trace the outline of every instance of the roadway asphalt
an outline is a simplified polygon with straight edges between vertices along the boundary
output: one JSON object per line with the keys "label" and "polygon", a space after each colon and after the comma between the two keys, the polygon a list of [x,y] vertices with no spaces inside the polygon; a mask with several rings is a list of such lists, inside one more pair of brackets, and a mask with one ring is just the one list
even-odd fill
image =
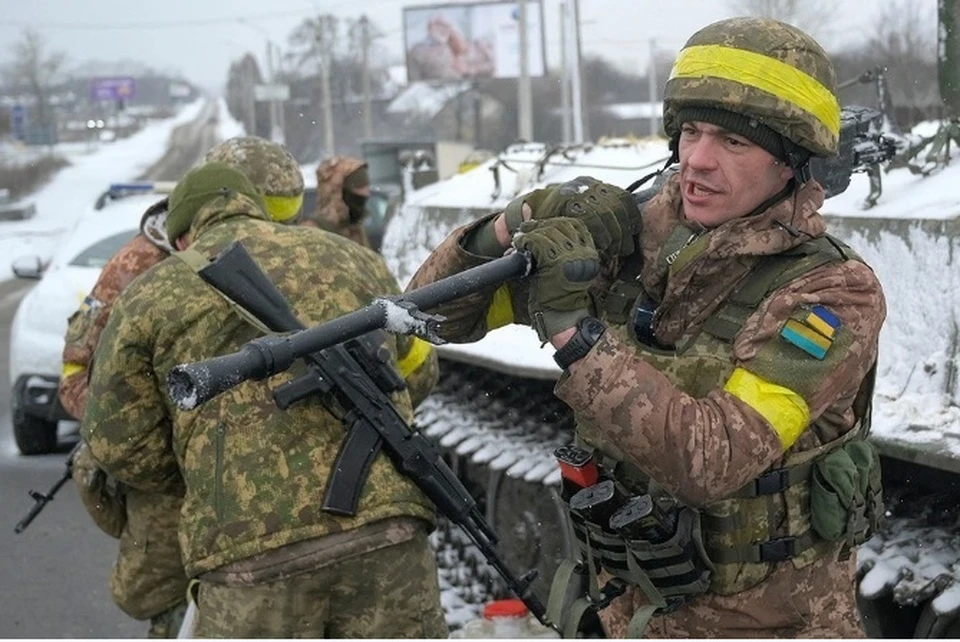
{"label": "roadway asphalt", "polygon": [[19,301],[35,281],[12,280],[0,283],[0,596],[0,638],[144,638],[148,625],[129,618],[114,605],[109,590],[109,578],[118,543],[97,529],[83,508],[72,482],[63,485],[56,497],[22,534],[14,534],[14,527],[34,503],[28,495],[29,488],[44,493],[63,474],[65,457],[76,439],[76,424],[61,423],[61,452],[49,455],[24,457],[19,454],[13,439],[10,419],[9,334],[11,322]]}
{"label": "roadway asphalt", "polygon": [[[97,529],[87,514],[71,481],[62,487],[56,497],[23,533],[15,534],[13,529],[34,503],[27,493],[31,489],[45,493],[63,474],[66,455],[77,440],[75,423],[61,422],[60,452],[43,456],[21,457],[13,439],[10,414],[9,343],[10,326],[19,301],[36,282],[16,279],[0,283],[0,597],[0,638],[142,638],[146,635],[147,623],[133,620],[117,608],[110,597],[109,580],[118,542]],[[195,120],[172,131],[168,151],[142,177],[155,180],[176,180],[216,143],[217,105],[210,100]]]}

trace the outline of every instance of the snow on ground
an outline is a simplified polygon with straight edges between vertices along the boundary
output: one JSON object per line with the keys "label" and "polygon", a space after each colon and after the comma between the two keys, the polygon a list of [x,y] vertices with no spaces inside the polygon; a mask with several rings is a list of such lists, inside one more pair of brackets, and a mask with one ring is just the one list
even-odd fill
{"label": "snow on ground", "polygon": [[175,117],[151,123],[135,134],[124,139],[91,147],[84,145],[65,148],[65,154],[72,164],[58,172],[50,182],[27,199],[36,205],[36,216],[23,221],[0,221],[0,255],[5,258],[0,264],[0,281],[12,278],[10,261],[20,256],[37,255],[48,258],[79,215],[93,207],[94,202],[112,182],[129,181],[140,175],[162,156],[166,149],[169,137],[173,129],[196,118],[206,101],[200,99],[181,108]]}
{"label": "snow on ground", "polygon": [[217,117],[218,119],[217,132],[218,139],[222,141],[232,138],[246,135],[245,125],[232,116],[227,106],[225,98],[219,97],[217,100]]}

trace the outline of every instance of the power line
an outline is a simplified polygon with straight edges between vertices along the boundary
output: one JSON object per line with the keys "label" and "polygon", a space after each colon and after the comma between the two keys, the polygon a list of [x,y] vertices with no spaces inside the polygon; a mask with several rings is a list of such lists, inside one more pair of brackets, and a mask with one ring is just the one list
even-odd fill
{"label": "power line", "polygon": [[174,28],[196,26],[208,26],[218,24],[231,24],[244,21],[265,20],[283,17],[308,15],[314,13],[314,9],[299,9],[295,10],[279,11],[243,16],[234,16],[192,20],[151,22],[135,22],[110,24],[70,22],[56,22],[34,23],[23,21],[0,20],[0,27],[51,29],[82,30],[130,30]]}

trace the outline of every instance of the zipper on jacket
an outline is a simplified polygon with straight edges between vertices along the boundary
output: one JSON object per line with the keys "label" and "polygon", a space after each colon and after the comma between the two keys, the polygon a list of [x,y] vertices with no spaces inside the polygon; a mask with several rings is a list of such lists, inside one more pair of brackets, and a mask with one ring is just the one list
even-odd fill
{"label": "zipper on jacket", "polygon": [[216,448],[215,475],[215,499],[214,497],[216,515],[219,521],[223,519],[223,464],[225,444],[226,425],[221,422],[217,425]]}

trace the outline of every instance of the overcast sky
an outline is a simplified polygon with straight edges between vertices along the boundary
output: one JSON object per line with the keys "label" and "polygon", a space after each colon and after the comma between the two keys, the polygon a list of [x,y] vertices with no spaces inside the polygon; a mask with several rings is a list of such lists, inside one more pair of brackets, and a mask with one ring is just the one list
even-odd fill
{"label": "overcast sky", "polygon": [[[191,0],[0,0],[0,60],[9,60],[9,52],[23,27],[32,26],[45,35],[51,48],[66,52],[72,61],[133,59],[165,71],[177,71],[206,89],[217,91],[224,84],[229,63],[247,51],[252,51],[263,64],[267,37],[284,48],[289,34],[297,23],[320,12],[353,18],[365,13],[387,34],[377,43],[398,61],[402,61],[402,7],[443,3],[427,0]],[[652,38],[659,48],[675,52],[698,27],[734,14],[732,1],[718,0],[581,0],[581,40],[584,53],[604,56],[619,65],[645,66]],[[882,7],[899,0],[819,0],[819,4],[834,7],[832,16],[819,33],[822,42],[831,51],[866,39]],[[553,66],[559,57],[558,0],[543,0],[547,61]],[[921,5],[932,35],[936,27],[936,0],[903,0]]]}

